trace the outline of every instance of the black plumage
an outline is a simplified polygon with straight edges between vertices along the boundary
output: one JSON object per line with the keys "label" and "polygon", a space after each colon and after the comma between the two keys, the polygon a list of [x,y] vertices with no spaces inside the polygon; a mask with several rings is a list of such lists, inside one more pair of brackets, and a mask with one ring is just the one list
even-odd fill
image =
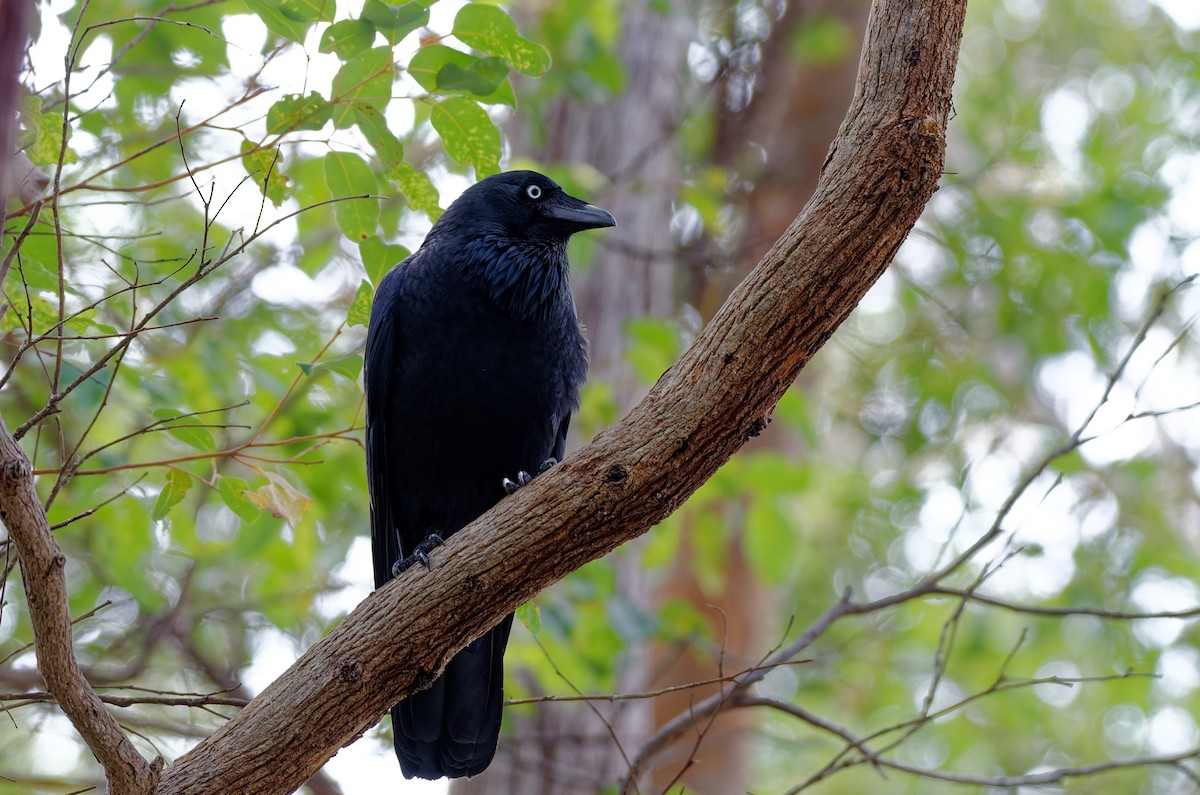
{"label": "black plumage", "polygon": [[[415,560],[427,561],[431,534],[445,538],[478,517],[506,495],[504,479],[540,470],[548,459],[562,459],[567,428],[587,371],[586,340],[577,318],[568,278],[567,239],[576,231],[614,225],[612,215],[567,194],[549,178],[531,171],[514,171],[488,177],[465,191],[434,224],[421,247],[382,278],[374,300],[367,337],[364,376],[367,405],[366,443],[375,581],[377,588]],[[504,651],[512,624],[512,615],[457,654],[430,688],[403,700],[392,709],[396,751],[405,777],[437,778],[476,775],[488,766],[494,754],[500,729]]]}

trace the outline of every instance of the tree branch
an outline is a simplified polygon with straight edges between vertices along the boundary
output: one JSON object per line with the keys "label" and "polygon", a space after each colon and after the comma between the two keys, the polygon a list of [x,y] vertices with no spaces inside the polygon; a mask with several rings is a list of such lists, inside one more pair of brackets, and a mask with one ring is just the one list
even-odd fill
{"label": "tree branch", "polygon": [[452,537],[438,550],[431,573],[415,567],[367,598],[347,618],[227,724],[163,772],[160,794],[224,791],[282,793],[298,787],[338,749],[366,729],[396,701],[428,684],[454,653],[540,590],[661,521],[766,424],[778,399],[888,265],[936,187],[943,168],[944,140],[966,0],[875,0],[854,101],[831,149],[815,196],[684,355],[625,418],[568,459]]}
{"label": "tree branch", "polygon": [[154,766],[141,756],[83,675],[74,652],[64,571],[66,559],[53,537],[34,484],[30,463],[0,416],[0,516],[19,555],[28,611],[33,628],[39,669],[48,689],[103,767],[112,791],[134,795],[153,792],[158,773],[158,762]]}

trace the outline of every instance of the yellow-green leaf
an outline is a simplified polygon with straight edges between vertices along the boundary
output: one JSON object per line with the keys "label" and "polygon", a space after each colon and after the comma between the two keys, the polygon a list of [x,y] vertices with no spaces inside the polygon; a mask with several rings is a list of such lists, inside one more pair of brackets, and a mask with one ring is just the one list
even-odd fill
{"label": "yellow-green leaf", "polygon": [[270,513],[277,518],[284,518],[295,527],[312,505],[311,498],[299,491],[281,476],[267,471],[265,475],[269,482],[265,485],[253,490],[245,492],[246,497],[257,507]]}
{"label": "yellow-green leaf", "polygon": [[296,94],[285,95],[270,108],[267,115],[267,132],[273,135],[293,130],[320,130],[331,116],[332,109],[328,101],[318,92],[312,91],[307,96]]}
{"label": "yellow-green leaf", "polygon": [[531,634],[536,636],[541,632],[542,626],[542,620],[539,606],[535,602],[531,601],[523,604],[516,609],[516,616]]}
{"label": "yellow-green leaf", "polygon": [[248,139],[242,142],[241,148],[243,165],[248,174],[252,176],[264,194],[275,206],[279,206],[290,194],[291,190],[287,176],[281,172],[282,154],[277,149],[262,149]]}
{"label": "yellow-green leaf", "polygon": [[381,110],[391,99],[393,62],[391,47],[377,47],[360,53],[344,64],[334,77],[332,83],[332,99],[338,106],[332,114],[336,128],[347,128],[355,120],[354,110],[357,105],[365,103]]}
{"label": "yellow-green leaf", "polygon": [[474,167],[477,179],[499,172],[500,135],[487,113],[474,101],[456,97],[441,102],[432,109],[430,118],[433,126],[441,136],[448,154],[457,161]]}
{"label": "yellow-green leaf", "polygon": [[378,108],[369,104],[362,104],[355,107],[355,117],[357,125],[378,156],[385,172],[403,161],[403,146],[387,125],[386,119]]}
{"label": "yellow-green leaf", "polygon": [[387,176],[396,181],[407,198],[410,207],[425,212],[432,221],[436,221],[442,212],[439,202],[439,192],[427,174],[414,168],[406,163],[401,162],[387,171]]}
{"label": "yellow-green leaf", "polygon": [[485,54],[502,57],[517,71],[530,76],[541,76],[550,66],[551,58],[548,50],[543,46],[521,36],[516,25],[506,12],[496,6],[480,4],[468,4],[459,11],[454,22],[453,33],[460,41]]}
{"label": "yellow-green leaf", "polygon": [[[26,140],[22,141],[24,154],[35,164],[42,165],[57,163],[63,140],[63,120],[61,114],[57,113],[42,114],[36,100],[25,103],[22,120],[26,128]],[[64,154],[64,163],[71,163],[78,160],[73,151],[68,148]]]}
{"label": "yellow-green leaf", "polygon": [[181,502],[192,485],[192,477],[181,470],[171,469],[168,472],[167,480],[159,494],[152,515],[155,520],[160,520],[166,517],[170,510]]}
{"label": "yellow-green leaf", "polygon": [[363,279],[349,308],[347,316],[347,323],[352,326],[366,326],[369,320],[370,312],[374,291],[369,281]]}

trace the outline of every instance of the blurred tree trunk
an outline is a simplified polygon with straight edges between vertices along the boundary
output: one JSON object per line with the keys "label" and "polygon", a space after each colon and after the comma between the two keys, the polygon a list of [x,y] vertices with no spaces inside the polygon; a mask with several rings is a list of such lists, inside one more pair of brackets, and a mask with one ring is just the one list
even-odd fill
{"label": "blurred tree trunk", "polygon": [[[751,187],[733,199],[742,223],[742,234],[727,252],[718,251],[711,240],[695,248],[708,248],[691,263],[728,262],[723,269],[693,267],[688,291],[707,322],[733,287],[743,278],[790,223],[814,189],[828,151],[852,95],[860,46],[866,27],[869,0],[791,0],[775,20],[765,41],[743,45],[754,53],[728,59],[719,79],[711,161],[736,177],[729,183]],[[715,678],[754,665],[777,639],[779,607],[759,582],[743,553],[745,505],[726,505],[727,528],[724,578],[719,592],[703,591],[695,577],[687,541],[660,593],[661,599],[684,599],[709,618],[713,641],[722,644],[720,666],[710,650],[657,649],[655,669],[661,672],[652,689]],[[749,790],[748,754],[757,716],[744,709],[720,713],[709,727],[692,764],[678,779],[688,791],[711,795]],[[662,792],[688,763],[699,738],[691,734],[659,757],[653,770],[651,791]],[[719,690],[716,685],[672,693],[654,700],[657,727]],[[769,428],[752,446],[784,448],[789,441],[782,432]],[[828,38],[814,46],[822,57],[816,62],[805,54],[804,42],[814,29]],[[844,50],[824,49],[839,41],[849,44]]]}

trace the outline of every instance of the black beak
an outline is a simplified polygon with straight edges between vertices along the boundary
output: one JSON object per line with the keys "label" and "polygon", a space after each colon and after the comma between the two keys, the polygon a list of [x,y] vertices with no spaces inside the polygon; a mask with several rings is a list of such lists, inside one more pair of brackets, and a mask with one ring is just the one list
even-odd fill
{"label": "black beak", "polygon": [[615,218],[607,211],[564,193],[556,200],[547,203],[538,209],[544,217],[557,221],[570,228],[571,232],[597,228],[611,227],[616,225]]}

